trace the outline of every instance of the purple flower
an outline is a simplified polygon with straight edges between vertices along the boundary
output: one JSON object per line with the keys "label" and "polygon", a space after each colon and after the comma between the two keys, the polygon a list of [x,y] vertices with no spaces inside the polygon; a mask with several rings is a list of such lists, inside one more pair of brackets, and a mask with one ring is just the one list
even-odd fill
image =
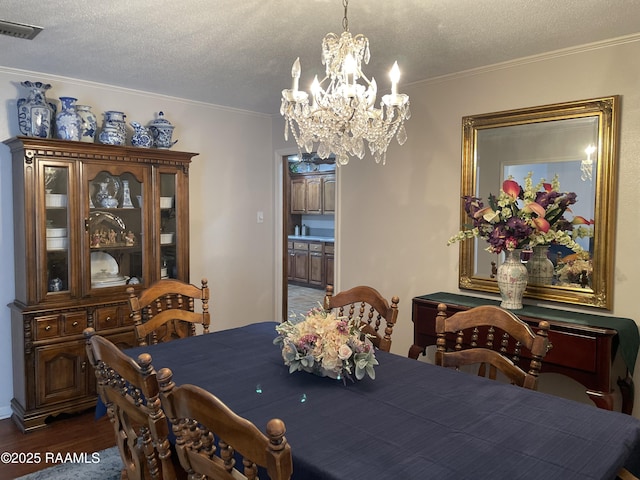
{"label": "purple flower", "polygon": [[504,223],[496,226],[490,234],[488,238],[489,244],[493,247],[495,252],[498,253],[502,251],[504,247],[505,241],[507,237],[507,232]]}
{"label": "purple flower", "polygon": [[310,350],[314,347],[318,340],[317,336],[312,334],[308,334],[301,337],[297,346],[299,350],[304,352]]}
{"label": "purple flower", "polygon": [[509,229],[512,236],[519,240],[528,238],[531,233],[533,233],[533,229],[522,219],[517,217],[512,217],[507,220],[507,225]]}
{"label": "purple flower", "polygon": [[347,334],[348,332],[348,325],[347,321],[343,320],[340,320],[337,324],[337,330],[342,334]]}
{"label": "purple flower", "polygon": [[473,218],[476,212],[484,207],[483,203],[480,198],[469,196],[463,197],[464,201],[464,208],[469,217]]}
{"label": "purple flower", "polygon": [[555,223],[554,228],[559,231],[571,231],[573,228],[573,224],[563,217],[562,217]]}
{"label": "purple flower", "polygon": [[559,207],[563,210],[567,210],[565,209],[570,205],[575,204],[577,200],[577,194],[574,192],[569,192],[564,194],[563,198],[558,202]]}

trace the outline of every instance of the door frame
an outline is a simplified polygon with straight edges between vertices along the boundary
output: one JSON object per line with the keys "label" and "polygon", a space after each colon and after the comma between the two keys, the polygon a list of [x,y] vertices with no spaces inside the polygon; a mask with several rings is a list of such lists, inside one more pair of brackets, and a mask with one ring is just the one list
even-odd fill
{"label": "door frame", "polygon": [[274,280],[275,290],[275,301],[273,317],[276,321],[283,321],[287,320],[288,293],[287,268],[288,257],[287,256],[287,230],[285,208],[286,204],[285,200],[285,196],[288,192],[288,188],[285,184],[285,168],[288,156],[293,155],[298,153],[298,149],[294,147],[290,148],[275,150],[274,163],[274,197],[275,203],[273,211],[275,212],[274,218],[275,248],[274,256],[275,260],[275,276]]}
{"label": "door frame", "polygon": [[[286,218],[287,218],[285,197],[288,193],[289,188],[285,183],[285,169],[288,156],[300,153],[296,147],[275,150],[274,156],[274,233],[275,237],[274,266],[275,301],[273,315],[275,321],[287,321],[288,291],[287,265],[288,259]],[[340,188],[340,169],[338,166],[335,171],[336,180],[334,226],[334,235],[335,245],[340,245],[340,219],[341,215]],[[334,291],[340,291],[340,267],[341,249],[336,247],[334,255]]]}

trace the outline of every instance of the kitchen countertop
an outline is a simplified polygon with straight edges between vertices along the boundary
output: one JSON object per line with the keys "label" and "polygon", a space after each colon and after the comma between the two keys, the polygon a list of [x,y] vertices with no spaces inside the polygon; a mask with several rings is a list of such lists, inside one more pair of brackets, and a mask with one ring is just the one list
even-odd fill
{"label": "kitchen countertop", "polygon": [[329,243],[334,242],[334,237],[320,236],[314,236],[310,235],[306,236],[301,236],[289,235],[288,238],[290,240],[297,240],[314,241],[327,242]]}

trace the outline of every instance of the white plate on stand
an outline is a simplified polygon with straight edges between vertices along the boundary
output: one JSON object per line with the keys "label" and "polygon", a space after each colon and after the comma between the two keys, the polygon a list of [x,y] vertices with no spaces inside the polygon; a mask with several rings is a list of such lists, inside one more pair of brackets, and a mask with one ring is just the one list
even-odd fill
{"label": "white plate on stand", "polygon": [[117,261],[112,256],[105,252],[91,252],[91,278],[92,286],[97,287],[104,287],[122,285],[126,284],[126,279],[119,274],[119,267]]}

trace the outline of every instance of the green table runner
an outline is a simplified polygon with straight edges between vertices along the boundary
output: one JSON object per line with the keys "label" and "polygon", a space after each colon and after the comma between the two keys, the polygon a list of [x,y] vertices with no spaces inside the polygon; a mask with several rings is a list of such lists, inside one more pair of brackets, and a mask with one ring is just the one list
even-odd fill
{"label": "green table runner", "polygon": [[[546,320],[559,321],[572,324],[612,329],[618,331],[618,339],[622,357],[630,373],[633,373],[640,343],[640,337],[637,325],[633,319],[590,314],[528,305],[524,305],[523,309],[512,311],[517,315],[530,316]],[[499,301],[488,299],[444,292],[439,292],[416,297],[433,302],[464,306],[471,308],[482,305],[500,305]]]}

